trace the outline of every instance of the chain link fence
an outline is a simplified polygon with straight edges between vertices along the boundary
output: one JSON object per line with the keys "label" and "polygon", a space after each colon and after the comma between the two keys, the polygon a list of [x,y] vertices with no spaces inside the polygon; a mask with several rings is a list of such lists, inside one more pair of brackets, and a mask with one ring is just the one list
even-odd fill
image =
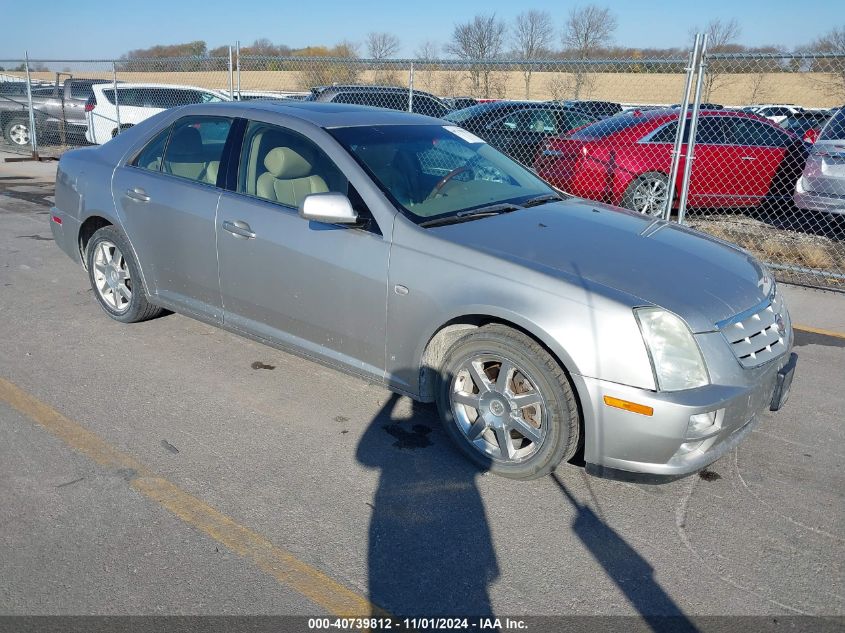
{"label": "chain link fence", "polygon": [[532,169],[555,187],[575,195],[682,222],[740,246],[769,264],[781,279],[831,289],[845,290],[845,138],[841,106],[845,100],[845,54],[751,54],[689,53],[657,58],[610,58],[473,61],[430,59],[396,60],[240,56],[235,48],[228,57],[132,59],[94,61],[0,60],[0,125],[4,150],[55,156],[70,147],[102,143],[162,109],[183,104],[235,99],[303,99],[408,110],[445,119],[473,133]]}

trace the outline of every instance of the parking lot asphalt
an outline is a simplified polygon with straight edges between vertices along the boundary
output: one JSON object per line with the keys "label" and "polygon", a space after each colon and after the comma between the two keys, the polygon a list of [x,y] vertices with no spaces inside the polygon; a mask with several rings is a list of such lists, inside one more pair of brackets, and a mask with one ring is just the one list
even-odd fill
{"label": "parking lot asphalt", "polygon": [[95,302],[83,272],[52,244],[48,222],[54,164],[0,164],[0,508],[0,614],[338,614],[382,609],[398,615],[474,614],[479,615],[845,615],[843,500],[845,336],[845,296],[799,288],[785,289],[795,322],[809,329],[796,336],[800,360],[791,398],[783,412],[765,413],[761,424],[742,445],[697,476],[654,487],[590,478],[578,466],[562,465],[553,476],[524,484],[476,472],[449,443],[432,406],[415,404],[384,389],[176,314],[128,327],[108,319]]}

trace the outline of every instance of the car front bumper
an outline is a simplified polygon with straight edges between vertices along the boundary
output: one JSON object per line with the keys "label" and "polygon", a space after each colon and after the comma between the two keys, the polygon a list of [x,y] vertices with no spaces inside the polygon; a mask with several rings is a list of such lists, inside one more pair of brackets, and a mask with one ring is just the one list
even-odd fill
{"label": "car front bumper", "polygon": [[[695,473],[736,447],[760,422],[760,414],[766,410],[780,408],[788,396],[797,356],[787,353],[755,371],[752,383],[741,386],[717,384],[676,392],[654,392],[582,376],[572,376],[581,399],[586,429],[585,459],[588,472],[606,477],[658,482]],[[653,409],[653,415],[649,416],[608,406],[604,402],[605,396],[642,404]],[[689,432],[690,417],[699,414],[714,414],[714,425],[696,438]]]}

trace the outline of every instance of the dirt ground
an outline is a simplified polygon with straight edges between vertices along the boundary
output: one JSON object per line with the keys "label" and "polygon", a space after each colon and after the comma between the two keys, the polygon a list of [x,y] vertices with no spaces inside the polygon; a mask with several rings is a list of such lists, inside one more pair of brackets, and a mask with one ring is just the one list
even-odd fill
{"label": "dirt ground", "polygon": [[[800,104],[805,107],[831,107],[842,104],[845,99],[845,87],[832,74],[801,72],[797,73],[764,73],[722,74],[715,78],[709,101],[729,105],[741,105],[764,102]],[[595,73],[584,76],[582,98],[609,100],[623,103],[668,104],[679,102],[684,83],[684,75],[677,73]],[[301,71],[242,71],[240,81],[242,90],[298,91],[310,87],[309,78],[316,77],[328,83],[349,81],[352,76],[347,65],[336,77],[331,72]],[[201,70],[193,72],[118,72],[118,80],[126,82],[144,82],[191,85],[209,88],[228,89],[230,75],[224,70]],[[441,95],[482,95],[472,87],[467,71],[421,70],[415,72],[415,87]],[[569,98],[573,96],[575,81],[574,73],[534,72],[531,79],[530,99]],[[524,74],[518,71],[497,71],[490,75],[491,95],[501,98],[521,99],[526,97]],[[371,83],[376,79],[375,72],[385,82],[407,85],[409,68],[400,68],[393,71],[362,71],[353,78],[357,83]],[[111,63],[105,62],[83,68],[69,67],[74,76],[112,79]],[[52,72],[32,72],[33,79],[47,81],[56,78]]]}

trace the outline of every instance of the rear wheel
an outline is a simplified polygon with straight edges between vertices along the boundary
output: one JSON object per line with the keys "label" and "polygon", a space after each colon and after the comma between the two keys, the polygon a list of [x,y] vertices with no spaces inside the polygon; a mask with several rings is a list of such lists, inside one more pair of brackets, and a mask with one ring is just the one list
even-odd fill
{"label": "rear wheel", "polygon": [[91,285],[98,301],[105,312],[113,319],[126,323],[138,322],[152,318],[161,313],[162,309],[149,303],[141,280],[139,267],[134,259],[129,243],[118,230],[112,226],[106,226],[96,231],[89,241],[86,250],[86,261]]}
{"label": "rear wheel", "polygon": [[513,479],[533,479],[550,473],[562,460],[571,458],[577,450],[580,430],[580,420],[573,389],[564,371],[545,349],[527,335],[502,325],[494,324],[477,329],[457,340],[446,354],[439,378],[437,405],[446,430],[463,452],[484,469]]}
{"label": "rear wheel", "polygon": [[30,125],[28,119],[20,118],[13,118],[4,125],[3,134],[7,141],[13,145],[20,147],[26,146],[30,144]]}
{"label": "rear wheel", "polygon": [[623,200],[624,207],[652,217],[662,217],[664,213],[669,190],[668,183],[668,177],[664,174],[657,172],[650,172],[640,176],[631,183],[625,193]]}

